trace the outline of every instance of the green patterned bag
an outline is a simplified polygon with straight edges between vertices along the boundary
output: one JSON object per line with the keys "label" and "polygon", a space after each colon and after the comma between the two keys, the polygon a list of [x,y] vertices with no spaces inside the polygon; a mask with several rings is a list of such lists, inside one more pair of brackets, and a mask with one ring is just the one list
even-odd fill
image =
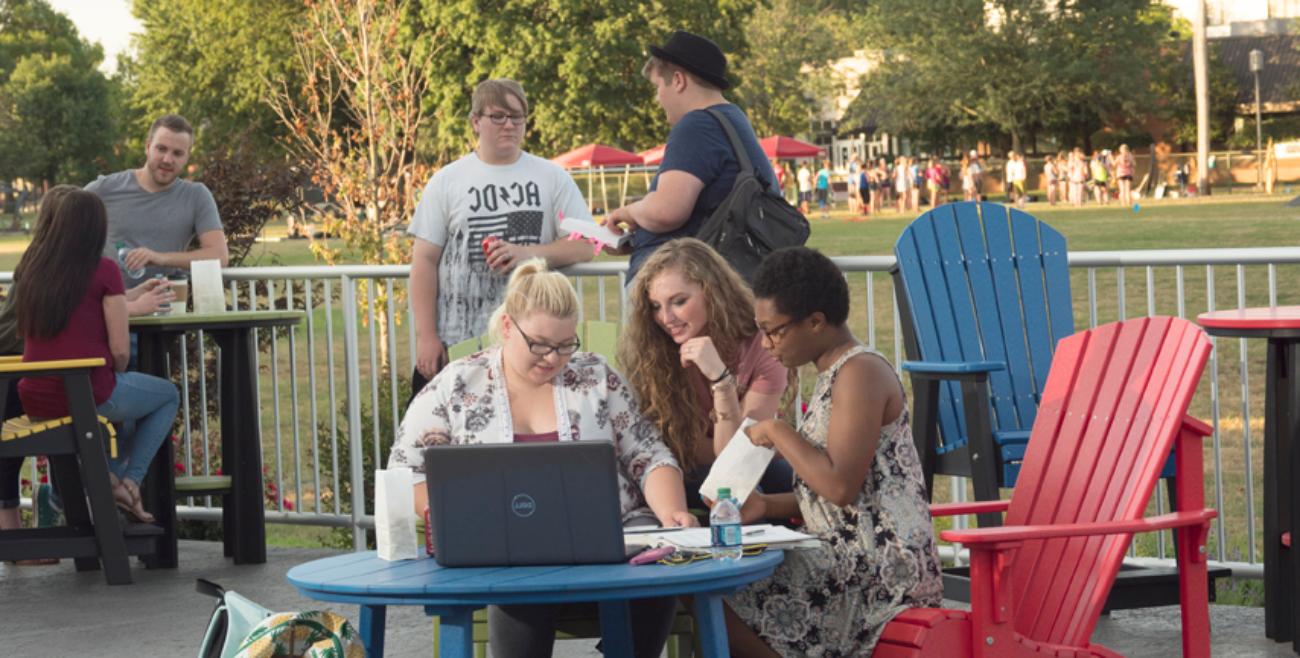
{"label": "green patterned bag", "polygon": [[261,621],[245,638],[235,658],[364,658],[365,651],[356,632],[346,619],[339,615],[323,611],[309,611],[296,613],[277,613]]}

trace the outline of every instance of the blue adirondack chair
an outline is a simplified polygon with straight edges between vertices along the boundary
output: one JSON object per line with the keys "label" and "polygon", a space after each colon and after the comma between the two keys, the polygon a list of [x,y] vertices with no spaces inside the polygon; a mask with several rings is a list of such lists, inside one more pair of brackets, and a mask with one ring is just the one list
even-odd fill
{"label": "blue adirondack chair", "polygon": [[[927,484],[934,473],[972,477],[978,500],[998,499],[998,488],[1014,486],[1057,341],[1074,333],[1066,241],[1060,233],[1026,213],[993,203],[963,202],[943,205],[922,215],[904,230],[896,244],[896,286],[909,361],[902,367],[912,374],[917,448],[926,468]],[[981,515],[981,525],[997,523],[997,515]]]}
{"label": "blue adirondack chair", "polygon": [[[1057,342],[1074,333],[1066,239],[1056,230],[1022,211],[987,202],[960,202],[942,205],[918,217],[901,234],[894,248],[897,262],[894,278],[908,360],[901,366],[911,374],[913,384],[914,438],[929,488],[935,473],[971,477],[977,500],[998,500],[1000,487],[1015,487]],[[1112,597],[1111,609],[1178,600],[1172,574],[1149,572],[1142,576],[1125,574],[1117,589],[1132,588],[1140,595]],[[1163,472],[1173,501],[1175,462],[1171,454]],[[978,515],[981,527],[1001,525],[997,512]],[[1221,569],[1213,571],[1214,579],[1226,575]]]}

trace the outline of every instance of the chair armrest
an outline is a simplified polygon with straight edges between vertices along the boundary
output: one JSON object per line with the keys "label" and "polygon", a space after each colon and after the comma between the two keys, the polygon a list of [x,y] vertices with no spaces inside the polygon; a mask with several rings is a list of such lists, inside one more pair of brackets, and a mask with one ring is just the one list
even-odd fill
{"label": "chair armrest", "polygon": [[22,362],[22,354],[11,354],[9,355],[0,355],[0,363],[18,363]]}
{"label": "chair armrest", "polygon": [[930,380],[968,380],[973,377],[984,381],[989,373],[1006,369],[1006,364],[1001,362],[904,362],[901,368],[915,378],[930,378]]}
{"label": "chair armrest", "polygon": [[1202,437],[1212,436],[1213,430],[1212,426],[1191,415],[1184,415],[1182,422],[1182,429],[1193,433]]}
{"label": "chair armrest", "polygon": [[6,361],[0,362],[0,374],[15,375],[42,374],[51,375],[78,372],[87,372],[91,369],[104,366],[107,362],[102,358],[43,361],[14,362]]}
{"label": "chair armrest", "polygon": [[985,544],[999,544],[1060,537],[1078,537],[1135,533],[1206,524],[1218,514],[1213,508],[1190,511],[1181,511],[1152,517],[1126,521],[1051,525],[1012,526],[945,530],[940,535],[945,540],[971,546]]}
{"label": "chair armrest", "polygon": [[941,517],[987,513],[992,512],[1004,512],[1008,508],[1010,501],[1004,500],[995,500],[993,501],[982,501],[936,504],[930,505],[930,513],[932,517]]}

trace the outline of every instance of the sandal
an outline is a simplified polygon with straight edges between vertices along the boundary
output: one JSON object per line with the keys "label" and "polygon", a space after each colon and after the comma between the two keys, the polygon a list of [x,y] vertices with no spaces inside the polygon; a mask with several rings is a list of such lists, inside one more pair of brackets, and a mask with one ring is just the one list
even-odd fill
{"label": "sandal", "polygon": [[121,480],[110,474],[110,479],[113,485],[113,493],[116,505],[129,517],[141,523],[151,523],[155,522],[155,517],[143,508],[138,484],[129,479]]}

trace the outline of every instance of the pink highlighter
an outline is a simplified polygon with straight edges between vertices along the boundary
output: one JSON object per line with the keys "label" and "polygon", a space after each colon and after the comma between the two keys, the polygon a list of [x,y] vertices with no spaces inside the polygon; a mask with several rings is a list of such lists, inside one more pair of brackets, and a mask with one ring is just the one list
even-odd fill
{"label": "pink highlighter", "polygon": [[641,565],[654,563],[674,553],[676,548],[670,545],[665,545],[646,549],[631,558],[628,562],[633,565]]}

